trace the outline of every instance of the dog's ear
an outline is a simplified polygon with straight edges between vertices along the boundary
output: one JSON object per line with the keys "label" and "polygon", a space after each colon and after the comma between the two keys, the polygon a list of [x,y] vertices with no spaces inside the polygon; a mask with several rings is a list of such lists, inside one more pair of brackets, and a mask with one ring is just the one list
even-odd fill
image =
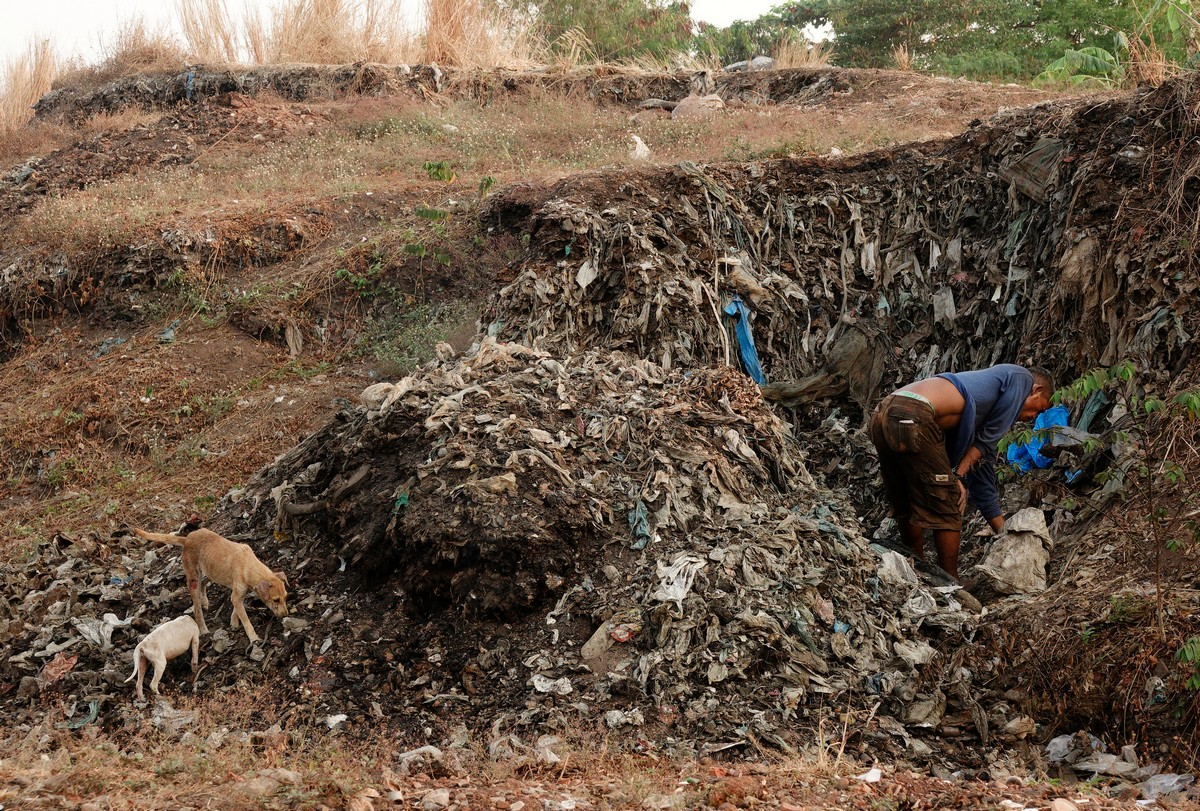
{"label": "dog's ear", "polygon": [[283,571],[277,571],[273,573],[280,579],[280,581],[286,586],[290,586],[287,578]]}
{"label": "dog's ear", "polygon": [[270,581],[264,578],[253,587],[254,592],[265,602],[268,602],[270,597]]}

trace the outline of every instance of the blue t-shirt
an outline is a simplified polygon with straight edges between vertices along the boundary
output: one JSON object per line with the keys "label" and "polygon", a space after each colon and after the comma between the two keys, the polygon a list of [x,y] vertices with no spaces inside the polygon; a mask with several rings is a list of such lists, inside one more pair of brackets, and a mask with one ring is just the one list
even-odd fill
{"label": "blue t-shirt", "polygon": [[1033,376],[1026,368],[1014,364],[1001,364],[981,370],[938,374],[953,384],[966,401],[957,431],[946,437],[947,453],[953,467],[957,465],[972,445],[982,452],[982,460],[969,471],[966,484],[973,502],[988,521],[1001,514],[994,462],[999,441],[1012,427],[1033,387]]}

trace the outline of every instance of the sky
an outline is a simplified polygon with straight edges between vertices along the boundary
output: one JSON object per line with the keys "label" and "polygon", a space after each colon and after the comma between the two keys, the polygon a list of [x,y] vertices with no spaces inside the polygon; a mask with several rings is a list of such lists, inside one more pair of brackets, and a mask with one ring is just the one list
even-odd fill
{"label": "sky", "polygon": [[[100,43],[126,20],[140,16],[152,27],[170,22],[175,3],[170,0],[0,0],[0,59],[7,60],[23,51],[33,38],[50,38],[61,56],[81,55],[90,62],[100,55]],[[691,0],[693,19],[724,27],[736,19],[755,19],[782,0]],[[226,0],[231,12],[239,18],[242,5],[256,6],[267,12],[278,0]]]}

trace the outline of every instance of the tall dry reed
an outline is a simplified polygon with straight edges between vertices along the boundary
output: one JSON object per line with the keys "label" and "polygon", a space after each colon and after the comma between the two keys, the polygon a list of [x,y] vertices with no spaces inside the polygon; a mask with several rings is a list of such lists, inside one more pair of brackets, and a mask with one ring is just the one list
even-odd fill
{"label": "tall dry reed", "polygon": [[833,55],[833,48],[825,41],[810,41],[802,36],[789,36],[780,41],[774,52],[775,67],[780,69],[795,68],[815,68],[828,66]]}
{"label": "tall dry reed", "polygon": [[242,32],[234,20],[224,0],[176,0],[175,11],[190,58],[195,62],[234,64],[242,61]]}
{"label": "tall dry reed", "polygon": [[339,64],[360,61],[399,63],[415,61],[414,37],[407,27],[403,4],[400,0],[290,0],[275,9],[273,19],[265,23],[257,13],[246,20],[247,38],[256,61],[269,64],[292,63]]}
{"label": "tall dry reed", "polygon": [[98,86],[128,76],[154,72],[177,71],[187,64],[187,56],[179,43],[160,29],[150,29],[141,18],[133,18],[122,23],[113,36],[102,44],[100,61],[86,65],[76,60],[63,66],[58,73],[56,84],[60,86]]}
{"label": "tall dry reed", "polygon": [[0,75],[0,136],[10,136],[28,123],[33,116],[33,105],[51,88],[57,72],[57,58],[49,40],[31,41],[24,52],[7,60]]}
{"label": "tall dry reed", "polygon": [[422,55],[424,61],[464,68],[509,67],[527,67],[537,61],[541,50],[528,30],[518,25],[513,16],[479,0],[424,0],[424,47]]}

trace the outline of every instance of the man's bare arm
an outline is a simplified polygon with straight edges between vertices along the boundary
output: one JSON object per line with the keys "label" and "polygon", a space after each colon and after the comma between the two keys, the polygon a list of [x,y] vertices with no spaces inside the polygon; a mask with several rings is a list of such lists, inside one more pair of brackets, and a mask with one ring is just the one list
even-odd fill
{"label": "man's bare arm", "polygon": [[965,476],[968,471],[982,458],[982,452],[976,445],[970,445],[966,451],[958,465],[955,472],[960,476]]}

